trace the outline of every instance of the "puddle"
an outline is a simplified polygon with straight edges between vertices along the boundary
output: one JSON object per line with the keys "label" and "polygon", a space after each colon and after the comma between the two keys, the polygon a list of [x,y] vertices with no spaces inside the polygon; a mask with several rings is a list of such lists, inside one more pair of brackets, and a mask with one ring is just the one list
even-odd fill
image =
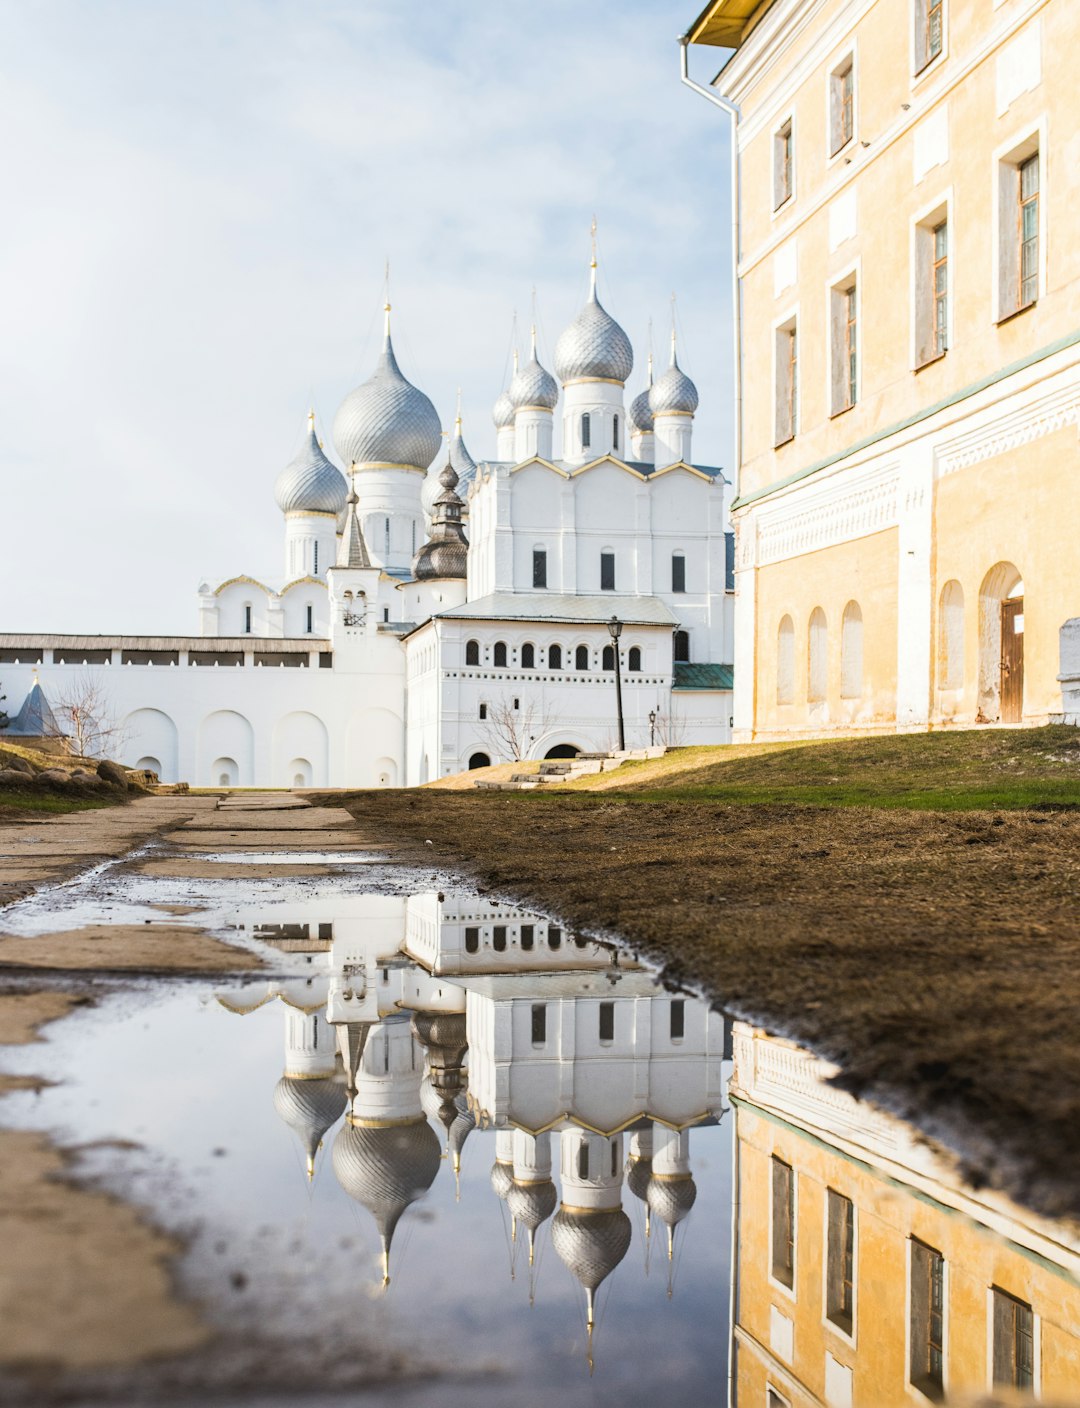
{"label": "puddle", "polygon": [[[5,910],[3,927],[20,934],[161,916],[161,905],[199,905],[168,922],[205,927],[273,955],[273,974],[240,983],[126,984],[50,1029],[48,1044],[4,1050],[4,1068],[59,1082],[41,1094],[6,1097],[4,1124],[51,1131],[63,1144],[84,1146],[79,1175],[119,1192],[187,1241],[177,1281],[202,1306],[232,1352],[117,1385],[102,1380],[84,1401],[234,1402],[356,1403],[460,1405],[593,1405],[845,1403],[870,1406],[985,1393],[996,1373],[1064,1403],[1080,1399],[1080,1255],[1071,1234],[960,1182],[949,1162],[897,1122],[835,1088],[827,1064],[659,984],[612,947],[579,940],[552,921],[388,867],[378,888],[359,876],[273,881],[170,880],[99,872]],[[381,1387],[363,1368],[376,1350],[380,1359],[439,1381]],[[258,1346],[259,1363],[234,1357],[243,1344]]]}

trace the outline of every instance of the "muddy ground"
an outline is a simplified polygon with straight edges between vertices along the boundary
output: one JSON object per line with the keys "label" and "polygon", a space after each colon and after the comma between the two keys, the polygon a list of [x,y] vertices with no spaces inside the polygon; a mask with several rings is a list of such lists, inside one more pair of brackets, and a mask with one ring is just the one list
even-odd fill
{"label": "muddy ground", "polygon": [[491,891],[556,912],[577,932],[617,932],[637,951],[661,966],[668,982],[704,991],[725,1009],[799,1041],[843,1066],[847,1085],[962,1149],[970,1178],[990,1182],[1049,1215],[1080,1215],[1080,1045],[1075,1031],[1080,995],[1080,815],[1068,812],[937,812],[651,801],[630,795],[461,793],[429,790],[361,793],[341,799],[357,819],[362,840],[389,836],[412,842],[418,860],[463,869]]}

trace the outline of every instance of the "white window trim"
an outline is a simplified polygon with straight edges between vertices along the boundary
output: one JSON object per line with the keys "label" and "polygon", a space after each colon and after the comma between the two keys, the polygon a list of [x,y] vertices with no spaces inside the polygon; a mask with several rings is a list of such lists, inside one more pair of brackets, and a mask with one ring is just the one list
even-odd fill
{"label": "white window trim", "polygon": [[[825,134],[826,170],[850,160],[859,142],[859,97],[860,79],[858,59],[858,40],[854,39],[834,55],[826,65],[825,98]],[[833,79],[837,72],[850,59],[852,65],[853,81],[852,110],[852,137],[833,153],[832,148],[832,119]]]}
{"label": "white window trim", "polygon": [[[865,292],[862,277],[861,255],[828,279],[825,291],[825,325],[827,330],[826,393],[827,419],[833,419],[850,411],[863,402],[865,389],[863,378],[863,344],[865,321]],[[851,286],[853,281],[858,293],[856,349],[857,373],[857,397],[853,404],[838,409],[833,406],[833,364],[836,351],[833,334],[833,295]]]}
{"label": "white window trim", "polygon": [[821,1322],[823,1326],[843,1343],[853,1348],[857,1348],[858,1282],[860,1219],[854,1198],[836,1188],[830,1189],[833,1193],[846,1198],[851,1203],[853,1220],[852,1311],[852,1330],[850,1334],[828,1317],[828,1205],[830,1188],[827,1184],[823,1190],[823,1236]]}
{"label": "white window trim", "polygon": [[[796,159],[797,141],[797,128],[795,110],[793,107],[782,113],[771,129],[770,149],[773,158],[770,219],[774,222],[786,215],[793,205],[797,195],[798,164]],[[792,156],[792,176],[790,193],[778,206],[776,203],[776,190],[775,169],[776,143],[782,129],[790,122],[791,128]]]}
{"label": "white window trim", "polygon": [[1047,135],[1047,117],[1044,113],[1013,133],[1010,138],[998,146],[992,154],[992,180],[993,202],[991,221],[992,239],[993,303],[993,321],[999,325],[1027,308],[1002,307],[1002,256],[1001,241],[1002,171],[1004,167],[1014,167],[1028,155],[1039,152],[1039,273],[1037,301],[1045,297],[1047,284],[1048,243],[1047,238],[1047,202],[1049,194],[1049,145]]}
{"label": "white window trim", "polygon": [[[799,1199],[799,1181],[795,1164],[773,1150],[769,1156],[769,1195],[768,1199],[769,1215],[767,1258],[767,1279],[769,1284],[781,1293],[793,1303],[797,1302],[799,1236],[798,1231]],[[792,1180],[793,1233],[792,1244],[792,1284],[790,1288],[773,1276],[773,1197],[772,1182],[773,1166],[772,1162],[774,1158],[790,1167]]]}
{"label": "white window trim", "polygon": [[940,53],[919,69],[918,65],[918,48],[916,40],[917,27],[921,19],[926,0],[912,0],[910,15],[911,22],[909,27],[911,87],[912,91],[924,81],[928,76],[937,71],[948,57],[949,41],[950,0],[943,0],[942,29],[942,47]]}
{"label": "white window trim", "polygon": [[793,324],[798,338],[801,326],[800,319],[800,305],[796,303],[788,308],[785,313],[773,321],[771,328],[772,357],[773,415],[773,450],[777,450],[790,443],[798,434],[798,428],[801,423],[801,395],[803,378],[801,374],[801,348],[796,348],[798,357],[794,403],[795,431],[781,442],[776,439],[778,413],[777,396],[779,367],[778,363],[779,333],[788,332]]}
{"label": "white window trim", "polygon": [[943,1309],[942,1342],[942,1378],[944,1401],[949,1401],[949,1346],[950,1324],[949,1304],[951,1263],[938,1248],[934,1248],[931,1243],[919,1237],[913,1232],[909,1232],[906,1241],[904,1309],[905,1338],[904,1345],[904,1366],[905,1386],[908,1394],[917,1404],[938,1403],[938,1399],[932,1399],[910,1380],[911,1353],[912,1242],[918,1241],[922,1245],[937,1251],[943,1260],[943,1282],[942,1287]]}
{"label": "white window trim", "polygon": [[949,239],[947,281],[947,298],[948,316],[946,353],[954,344],[955,291],[954,226],[954,188],[950,185],[918,209],[911,219],[909,235],[910,265],[909,363],[913,372],[943,359],[944,354],[919,361],[919,312],[918,293],[920,249],[919,230],[932,230],[944,220],[948,224]]}

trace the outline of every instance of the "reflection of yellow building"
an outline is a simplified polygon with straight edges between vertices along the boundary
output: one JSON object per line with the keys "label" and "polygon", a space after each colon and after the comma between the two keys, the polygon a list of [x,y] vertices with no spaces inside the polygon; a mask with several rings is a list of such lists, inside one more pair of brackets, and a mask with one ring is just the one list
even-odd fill
{"label": "reflection of yellow building", "polygon": [[973,1194],[901,1122],[869,1109],[826,1083],[833,1069],[788,1044],[737,1024],[731,1094],[736,1116],[735,1395],[738,1405],[864,1405],[875,1408],[940,1400],[965,1402],[1005,1382],[1059,1403],[1080,1402],[1080,1248],[1063,1243],[1060,1229],[1027,1215],[995,1194]]}
{"label": "reflection of yellow building", "polygon": [[984,721],[1039,721],[1062,711],[1057,633],[1080,609],[1074,540],[1080,517],[1080,243],[1077,239],[1080,7],[1073,0],[712,0],[689,31],[689,41],[732,49],[714,86],[738,111],[742,399],[737,524],[735,736],[745,738]]}

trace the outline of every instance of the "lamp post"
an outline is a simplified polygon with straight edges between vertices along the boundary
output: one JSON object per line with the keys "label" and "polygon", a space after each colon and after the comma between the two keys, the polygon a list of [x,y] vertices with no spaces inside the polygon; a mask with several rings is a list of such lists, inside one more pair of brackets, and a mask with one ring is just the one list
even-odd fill
{"label": "lamp post", "polygon": [[608,629],[613,645],[614,664],[615,668],[619,742],[619,751],[625,751],[625,738],[621,680],[621,673],[619,647],[619,640],[624,626],[614,615],[608,623]]}
{"label": "lamp post", "polygon": [[654,709],[650,711],[648,716],[650,728],[650,747],[655,746],[655,727],[657,719],[657,711]]}

